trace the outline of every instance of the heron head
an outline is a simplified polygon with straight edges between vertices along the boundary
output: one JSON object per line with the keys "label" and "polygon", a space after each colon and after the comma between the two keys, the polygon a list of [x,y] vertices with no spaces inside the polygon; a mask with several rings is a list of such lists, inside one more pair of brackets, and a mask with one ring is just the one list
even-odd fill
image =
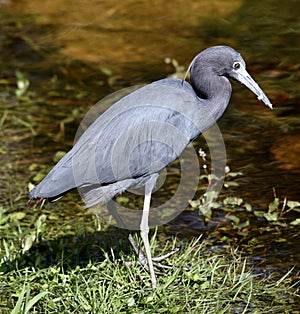
{"label": "heron head", "polygon": [[270,108],[272,108],[272,104],[259,86],[253,79],[247,71],[246,68],[246,64],[241,55],[237,51],[230,47],[226,46],[213,46],[202,51],[192,62],[190,68],[192,73],[193,71],[197,72],[201,69],[205,69],[209,68],[209,70],[219,76],[230,78],[244,85],[254,93],[260,101],[262,101]]}

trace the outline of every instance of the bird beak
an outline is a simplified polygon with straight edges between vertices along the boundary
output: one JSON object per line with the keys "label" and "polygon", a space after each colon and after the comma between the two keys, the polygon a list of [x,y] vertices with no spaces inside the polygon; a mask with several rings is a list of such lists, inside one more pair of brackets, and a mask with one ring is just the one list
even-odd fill
{"label": "bird beak", "polygon": [[265,94],[259,86],[252,78],[250,75],[242,65],[241,65],[239,69],[235,70],[234,70],[237,76],[237,80],[244,85],[250,89],[253,93],[257,95],[258,100],[263,101],[265,104],[267,106],[272,109],[273,109],[273,107],[271,103]]}

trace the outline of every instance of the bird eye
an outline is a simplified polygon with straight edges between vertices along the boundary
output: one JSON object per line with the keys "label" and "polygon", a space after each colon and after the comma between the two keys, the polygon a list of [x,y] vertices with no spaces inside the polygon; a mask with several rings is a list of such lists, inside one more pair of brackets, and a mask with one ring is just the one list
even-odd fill
{"label": "bird eye", "polygon": [[238,70],[239,69],[241,65],[240,62],[234,62],[233,64],[233,68],[234,70]]}

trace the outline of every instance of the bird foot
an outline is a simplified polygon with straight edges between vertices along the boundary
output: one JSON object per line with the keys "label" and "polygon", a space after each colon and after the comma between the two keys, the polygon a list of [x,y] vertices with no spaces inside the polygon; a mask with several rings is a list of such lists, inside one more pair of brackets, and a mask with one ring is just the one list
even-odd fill
{"label": "bird foot", "polygon": [[42,209],[45,203],[46,199],[44,198],[40,198],[38,199],[31,199],[27,202],[27,206],[30,207],[35,207],[39,205],[40,203],[40,209]]}
{"label": "bird foot", "polygon": [[[164,273],[157,270],[157,268],[171,269],[175,267],[172,265],[166,265],[159,262],[163,260],[178,252],[180,250],[179,248],[175,248],[175,249],[163,255],[155,257],[152,258],[153,264],[156,267],[155,272],[157,274],[161,274],[165,275]],[[129,240],[135,251],[138,256],[138,261],[141,265],[147,269],[149,269],[147,259],[145,254],[141,248],[137,243],[131,234],[129,234]],[[126,262],[127,266],[128,265],[132,264],[132,262]]]}

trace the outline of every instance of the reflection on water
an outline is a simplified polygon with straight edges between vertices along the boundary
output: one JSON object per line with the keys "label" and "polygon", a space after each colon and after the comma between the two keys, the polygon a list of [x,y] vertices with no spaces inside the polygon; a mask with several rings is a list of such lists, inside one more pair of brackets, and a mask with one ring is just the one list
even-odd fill
{"label": "reflection on water", "polygon": [[[219,123],[226,144],[229,164],[233,171],[242,171],[245,175],[239,179],[239,188],[225,193],[238,194],[252,204],[257,204],[264,209],[273,198],[273,187],[279,197],[299,200],[299,147],[298,143],[300,125],[299,116],[299,17],[300,2],[295,0],[287,2],[281,1],[200,1],[188,2],[184,0],[168,1],[80,1],[12,1],[2,6],[0,24],[3,30],[0,35],[0,46],[2,57],[0,61],[1,73],[12,84],[15,68],[25,72],[30,79],[31,87],[41,99],[41,106],[29,108],[26,112],[39,117],[39,137],[35,142],[41,144],[38,149],[41,156],[52,155],[54,151],[66,147],[62,137],[57,137],[58,144],[44,145],[57,131],[58,125],[76,109],[73,122],[67,122],[68,137],[70,144],[82,114],[100,98],[116,89],[130,85],[141,84],[164,77],[173,70],[163,60],[167,57],[173,57],[186,66],[199,51],[210,45],[223,44],[231,45],[242,53],[248,65],[249,71],[265,91],[276,108],[272,111],[267,109],[249,92],[235,83],[231,105]],[[110,85],[107,77],[112,78]]]}
{"label": "reflection on water", "polygon": [[129,0],[125,1],[100,1],[96,0],[88,1],[77,0],[72,2],[60,0],[50,1],[33,1],[11,3],[11,9],[36,15],[35,20],[36,26],[42,29],[51,25],[51,30],[46,31],[36,43],[43,46],[52,42],[55,46],[60,47],[60,55],[64,58],[76,59],[95,63],[99,65],[111,68],[116,71],[127,71],[136,64],[144,65],[160,62],[166,57],[185,58],[189,59],[200,49],[203,44],[201,37],[197,38],[193,37],[191,30],[196,29],[201,21],[210,16],[218,21],[238,9],[242,1],[233,0],[227,3],[219,0],[209,1],[199,1],[187,4],[185,0],[151,2],[146,0],[140,1]]}

